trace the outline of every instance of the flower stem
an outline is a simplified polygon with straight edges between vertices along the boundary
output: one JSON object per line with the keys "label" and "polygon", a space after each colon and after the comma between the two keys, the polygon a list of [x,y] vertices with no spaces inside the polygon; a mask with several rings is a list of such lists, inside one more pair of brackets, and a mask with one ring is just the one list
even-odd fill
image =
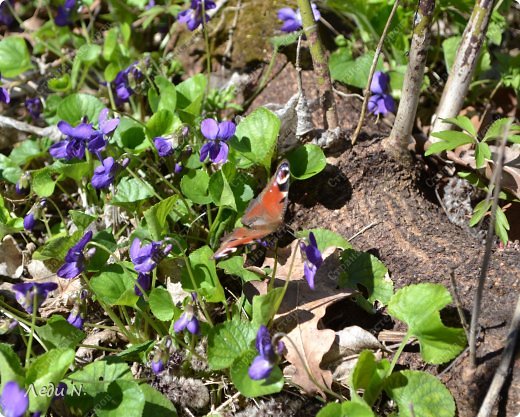
{"label": "flower stem", "polygon": [[35,294],[33,298],[32,315],[29,335],[29,339],[27,345],[26,355],[25,360],[25,367],[27,368],[30,358],[32,350],[32,346],[35,329],[37,311],[38,309],[38,298],[36,294]]}
{"label": "flower stem", "polygon": [[402,341],[398,349],[395,353],[387,373],[387,377],[390,376],[401,354],[404,349],[410,338],[410,336],[409,332],[407,332]]}

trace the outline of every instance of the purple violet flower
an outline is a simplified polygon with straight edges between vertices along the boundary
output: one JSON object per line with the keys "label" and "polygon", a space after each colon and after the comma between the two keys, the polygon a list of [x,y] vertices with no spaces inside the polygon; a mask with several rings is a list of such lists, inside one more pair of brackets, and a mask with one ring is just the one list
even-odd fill
{"label": "purple violet flower", "polygon": [[185,310],[179,318],[174,324],[174,331],[177,333],[187,330],[194,335],[198,335],[200,331],[200,325],[198,319],[196,318],[193,306],[187,304]]}
{"label": "purple violet flower", "polygon": [[54,21],[57,26],[63,27],[72,24],[72,14],[74,10],[76,4],[76,0],[65,0],[64,4],[58,7],[57,14]]}
{"label": "purple violet flower", "polygon": [[38,97],[34,97],[36,98],[27,98],[25,101],[25,106],[27,110],[33,119],[36,120],[40,118],[41,113],[43,110],[43,106],[40,98]]}
{"label": "purple violet flower", "polygon": [[29,212],[24,218],[23,222],[24,228],[24,229],[28,231],[32,231],[35,225],[36,221],[34,214],[31,212]]}
{"label": "purple violet flower", "polygon": [[[0,4],[0,24],[2,24],[9,27],[14,21],[14,18],[11,13],[9,7],[6,0]],[[14,4],[14,0],[8,0],[12,7]]]}
{"label": "purple violet flower", "polygon": [[3,87],[0,87],[0,102],[3,102],[7,104],[10,102],[10,96],[7,89]]}
{"label": "purple violet flower", "polygon": [[29,172],[24,172],[16,183],[15,185],[15,189],[16,193],[20,195],[24,195],[27,194],[30,189],[30,182],[31,176]]}
{"label": "purple violet flower", "polygon": [[191,4],[189,9],[183,11],[178,14],[177,19],[180,23],[186,23],[189,30],[193,31],[205,22],[207,23],[210,19],[209,15],[205,12],[203,20],[203,11],[206,12],[211,9],[217,8],[215,2],[211,0],[191,0]]}
{"label": "purple violet flower", "polygon": [[36,220],[40,219],[42,215],[42,211],[46,204],[46,200],[47,199],[43,198],[34,204],[25,217],[23,223],[26,230],[30,231],[34,228]]}
{"label": "purple violet flower", "polygon": [[261,325],[257,333],[256,342],[256,347],[259,354],[253,361],[248,371],[250,378],[254,380],[259,380],[268,378],[277,362],[284,349],[284,344],[280,341],[276,347],[276,350],[273,346],[269,332],[266,326]]}
{"label": "purple violet flower", "polygon": [[368,111],[376,115],[380,114],[384,116],[389,113],[395,112],[395,103],[393,97],[389,93],[389,84],[390,78],[387,74],[380,71],[377,71],[374,75],[371,83],[370,90],[372,94],[368,103]]}
{"label": "purple violet flower", "polygon": [[300,247],[305,259],[304,268],[304,274],[310,288],[314,290],[315,286],[314,282],[316,273],[318,269],[323,263],[323,259],[320,251],[319,251],[317,243],[313,232],[309,232],[309,240],[310,244],[308,245],[300,241]]}
{"label": "purple violet flower", "polygon": [[120,120],[119,118],[108,119],[109,108],[104,108],[100,113],[98,119],[98,124],[99,130],[94,131],[90,138],[88,140],[87,147],[90,152],[95,155],[101,160],[100,152],[105,149],[108,142],[108,139],[113,133],[119,124]]}
{"label": "purple violet flower", "polygon": [[153,359],[151,363],[151,368],[155,375],[157,375],[164,371],[165,367],[164,363],[161,357],[161,355],[156,355]]}
{"label": "purple violet flower", "polygon": [[24,389],[20,387],[16,381],[8,381],[4,386],[0,400],[0,408],[1,414],[5,417],[22,417],[28,409],[29,403],[28,397]]}
{"label": "purple violet flower", "polygon": [[232,121],[225,121],[218,123],[213,119],[207,119],[201,121],[201,131],[203,136],[209,141],[203,145],[200,151],[200,160],[201,162],[205,161],[209,153],[209,157],[212,162],[218,164],[222,164],[226,162],[228,156],[229,148],[226,142],[235,134],[236,126]]}
{"label": "purple violet flower", "polygon": [[167,157],[174,153],[174,149],[172,141],[162,137],[155,137],[154,140],[154,144],[160,157]]}
{"label": "purple violet flower", "polygon": [[70,160],[74,158],[83,159],[85,155],[85,146],[88,140],[92,137],[95,132],[91,124],[83,122],[74,128],[68,123],[64,121],[60,121],[58,124],[58,129],[66,136],[65,140],[56,143],[51,146],[49,150],[50,153],[54,158]]}
{"label": "purple violet flower", "polygon": [[69,323],[73,326],[81,330],[83,327],[84,319],[80,311],[79,307],[75,306],[68,316],[67,321]]}
{"label": "purple violet flower", "polygon": [[93,176],[91,182],[92,186],[96,189],[101,189],[108,188],[114,181],[116,174],[122,169],[122,165],[115,161],[113,157],[107,157],[102,161],[102,165],[95,168]]}
{"label": "purple violet flower", "polygon": [[57,284],[52,282],[46,283],[25,282],[12,285],[12,289],[15,293],[16,300],[30,315],[32,313],[35,300],[37,308],[39,308],[47,296],[49,292],[53,291],[58,288]]}
{"label": "purple violet flower", "polygon": [[85,256],[83,252],[88,242],[92,239],[93,233],[92,231],[88,231],[76,244],[69,249],[65,257],[65,263],[58,269],[57,273],[57,277],[71,279],[76,277],[84,270],[85,266]]}
{"label": "purple violet flower", "polygon": [[[289,7],[285,7],[278,10],[277,16],[279,20],[283,21],[283,24],[280,30],[287,33],[294,32],[303,28],[302,19],[300,9],[297,9],[296,11]],[[317,7],[314,3],[310,3],[312,8],[315,21],[317,21],[320,19],[321,15]]]}
{"label": "purple violet flower", "polygon": [[123,70],[119,71],[114,80],[113,85],[116,96],[116,104],[119,105],[125,102],[129,101],[130,96],[134,94],[134,90],[130,86],[130,76],[132,76],[135,80],[139,80],[142,76],[141,71],[137,68],[136,63],[130,64],[130,66]]}
{"label": "purple violet flower", "polygon": [[183,168],[182,163],[176,163],[174,167],[174,173],[177,174],[181,173]]}
{"label": "purple violet flower", "polygon": [[142,290],[141,289],[145,291],[145,292],[149,290],[151,286],[151,277],[149,273],[138,273],[137,283],[134,287],[134,293],[138,296],[142,296],[143,294]]}
{"label": "purple violet flower", "polygon": [[172,249],[171,243],[162,249],[163,244],[161,241],[157,242],[153,241],[150,243],[141,247],[141,242],[139,238],[135,238],[132,243],[129,250],[130,257],[136,271],[140,273],[147,273],[153,270],[157,265]]}

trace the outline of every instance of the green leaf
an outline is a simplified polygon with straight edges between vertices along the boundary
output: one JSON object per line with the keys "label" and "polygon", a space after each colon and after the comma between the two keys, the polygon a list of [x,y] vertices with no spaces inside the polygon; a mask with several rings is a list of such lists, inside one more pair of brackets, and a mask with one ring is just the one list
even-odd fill
{"label": "green leaf", "polygon": [[57,112],[58,117],[74,126],[80,123],[85,115],[90,122],[97,122],[99,113],[105,106],[98,98],[92,95],[81,93],[75,93],[77,94],[72,94],[64,98],[58,105]]}
{"label": "green leaf", "polygon": [[154,195],[153,191],[153,187],[144,180],[135,178],[123,177],[119,183],[114,197],[111,204],[117,205],[121,205],[123,206],[129,203],[134,203],[149,199]]}
{"label": "green leaf", "polygon": [[168,232],[167,223],[167,218],[174,208],[179,199],[179,195],[174,195],[159,202],[143,213],[149,230],[153,240],[159,240]]}
{"label": "green leaf", "polygon": [[360,402],[346,401],[342,403],[330,403],[320,410],[316,417],[373,417],[375,416],[373,412],[367,404]]}
{"label": "green leaf", "polygon": [[147,384],[141,384],[140,387],[145,397],[145,404],[142,416],[165,417],[177,417],[177,413],[175,407],[170,400],[161,393]]}
{"label": "green leaf", "polygon": [[430,155],[434,153],[439,153],[448,150],[452,150],[456,148],[465,144],[474,143],[474,139],[470,136],[465,133],[456,131],[444,131],[432,133],[432,137],[433,136],[442,140],[442,141],[433,143],[426,151],[425,154],[426,156]]}
{"label": "green leaf", "polygon": [[[366,86],[374,56],[373,52],[367,53],[353,60],[351,55],[346,48],[340,48],[332,54],[329,60],[329,66],[332,79],[333,79],[358,88],[364,89]],[[383,71],[383,59],[380,57],[377,64],[376,69],[377,70]]]}
{"label": "green leaf", "polygon": [[469,222],[470,227],[472,227],[479,223],[482,218],[488,213],[491,207],[492,203],[491,201],[488,201],[485,199],[481,201],[474,207],[473,214]]}
{"label": "green leaf", "polygon": [[32,68],[30,56],[25,39],[18,36],[11,35],[5,37],[0,42],[0,72],[3,77],[13,78]]}
{"label": "green leaf", "polygon": [[84,230],[88,227],[89,223],[90,224],[98,218],[95,216],[89,215],[83,212],[76,210],[69,210],[69,215],[71,218],[73,222],[79,229]]}
{"label": "green leaf", "polygon": [[182,120],[186,122],[191,122],[194,120],[194,116],[199,116],[201,110],[202,102],[207,83],[206,77],[202,74],[198,74],[189,78],[176,86],[177,98],[176,106],[179,111],[179,114]]}
{"label": "green leaf", "polygon": [[158,110],[164,109],[173,112],[175,111],[177,100],[177,92],[175,87],[173,83],[166,78],[162,76],[155,76],[154,81],[157,86],[159,90],[159,95]]}
{"label": "green leaf", "polygon": [[16,381],[19,385],[23,385],[24,375],[24,370],[21,365],[20,360],[18,356],[14,351],[11,345],[3,343],[0,343],[0,375],[2,384],[1,385],[1,390],[3,390],[4,385],[9,381]]}
{"label": "green leaf", "polygon": [[100,393],[95,397],[94,401],[97,405],[95,410],[98,417],[142,417],[145,404],[145,396],[137,382],[126,380],[119,380],[111,383],[106,392]]}
{"label": "green leaf", "polygon": [[30,412],[40,411],[44,414],[53,398],[52,396],[40,395],[40,390],[46,390],[52,382],[56,387],[64,376],[70,366],[74,362],[75,352],[73,349],[53,349],[35,358],[27,370],[26,377],[26,386],[30,386],[28,394],[30,404],[29,409]]}
{"label": "green leaf", "polygon": [[76,89],[78,77],[80,71],[88,71],[89,67],[96,62],[101,54],[101,46],[94,44],[84,44],[78,49],[73,61],[71,72],[71,79],[72,87]]}
{"label": "green leaf", "polygon": [[44,245],[38,248],[36,252],[33,253],[33,259],[38,260],[47,260],[52,259],[63,260],[69,248],[73,246],[83,235],[82,231],[77,231],[71,235],[61,236],[57,236],[53,237],[47,241]]}
{"label": "green leaf", "polygon": [[147,358],[147,352],[151,350],[151,349],[155,343],[154,339],[135,345],[131,345],[124,350],[116,354],[115,356],[125,361],[130,362],[141,362],[145,363],[148,359]]}
{"label": "green leaf", "polygon": [[314,229],[304,230],[296,233],[298,238],[308,238],[311,231],[314,235],[318,245],[318,249],[322,252],[331,247],[335,247],[343,249],[351,249],[352,247],[350,243],[344,238],[339,234],[327,229],[316,228]]}
{"label": "green leaf", "polygon": [[[209,302],[225,302],[225,297],[223,288],[216,273],[215,262],[212,258],[213,252],[208,246],[204,246],[192,252],[189,256],[192,278],[187,268],[183,269],[181,276],[182,287],[186,291],[195,291]],[[195,283],[196,288],[192,287]]]}
{"label": "green leaf", "polygon": [[271,160],[276,147],[277,139],[280,127],[280,119],[273,113],[266,108],[260,107],[244,118],[237,127],[235,136],[228,143],[243,156],[251,162],[260,164],[269,169],[271,164]]}
{"label": "green leaf", "polygon": [[152,116],[146,125],[150,138],[158,137],[171,132],[173,127],[174,120],[174,116],[171,110],[161,109]]}
{"label": "green leaf", "polygon": [[111,27],[106,33],[104,41],[103,50],[103,57],[105,61],[110,62],[113,55],[118,45],[118,40],[119,32],[117,27]]}
{"label": "green leaf", "polygon": [[218,170],[210,177],[208,185],[208,189],[213,201],[218,206],[222,206],[227,207],[237,212],[237,207],[235,201],[235,197],[227,180],[222,170]]}
{"label": "green leaf", "polygon": [[47,152],[43,146],[43,141],[26,139],[20,143],[10,152],[9,158],[14,164],[19,165],[24,165],[36,158],[42,156],[46,156]]}
{"label": "green leaf", "polygon": [[251,281],[260,280],[260,276],[255,273],[244,268],[244,260],[242,256],[233,256],[229,258],[218,263],[216,266],[224,270],[226,274],[240,277],[245,282]]}
{"label": "green leaf", "polygon": [[296,178],[302,180],[312,177],[322,171],[326,165],[326,158],[322,150],[319,146],[312,144],[306,144],[289,152],[286,156],[290,163],[290,167],[291,175]]}
{"label": "green leaf", "polygon": [[74,180],[79,182],[85,177],[91,177],[91,168],[89,162],[85,162],[65,163],[58,160],[53,163],[50,167],[56,172],[61,174],[66,177]]}
{"label": "green leaf", "polygon": [[464,348],[466,344],[464,329],[448,327],[443,324],[440,317],[440,310],[452,301],[450,293],[440,284],[423,283],[405,287],[399,290],[391,299],[388,305],[388,311],[394,317],[408,324],[408,334],[418,339],[423,360],[429,363],[436,364],[444,363],[456,357]]}
{"label": "green leaf", "polygon": [[514,118],[500,118],[491,124],[491,125],[487,130],[485,135],[483,141],[486,142],[490,140],[497,139],[501,138],[505,133],[505,130],[508,125],[512,125],[514,121]]}
{"label": "green leaf", "polygon": [[446,39],[442,42],[442,47],[444,54],[445,63],[447,72],[449,73],[455,60],[456,54],[461,40],[461,36],[453,36]]}
{"label": "green leaf", "polygon": [[360,355],[351,376],[351,383],[352,391],[357,396],[357,391],[363,390],[363,399],[368,405],[372,406],[381,393],[386,376],[390,368],[390,364],[388,360],[384,359],[380,361],[376,361],[374,354],[369,350],[364,350]]}
{"label": "green leaf", "polygon": [[501,207],[497,206],[495,222],[495,232],[500,239],[504,245],[508,243],[508,231],[510,230],[510,226],[506,217]]}
{"label": "green leaf", "polygon": [[120,147],[134,150],[149,147],[149,143],[146,139],[146,135],[143,126],[134,120],[124,116],[120,118],[120,122],[118,127],[114,133],[113,139]]}
{"label": "green leaf", "polygon": [[256,295],[253,297],[252,310],[252,320],[254,324],[261,325],[267,325],[277,312],[279,308],[286,290],[280,287],[281,288],[275,288],[271,290],[266,294],[262,295]]}
{"label": "green leaf", "polygon": [[208,337],[208,362],[211,369],[215,370],[224,369],[230,367],[234,361],[250,349],[251,343],[255,340],[258,327],[249,322],[236,320],[223,322],[210,329]]}
{"label": "green leaf", "polygon": [[476,167],[479,168],[483,167],[485,164],[486,159],[491,159],[491,151],[488,144],[484,142],[481,142],[476,145],[475,151],[475,155]]}
{"label": "green leaf", "polygon": [[125,306],[134,306],[139,297],[134,293],[135,279],[131,273],[119,265],[115,264],[111,264],[102,269],[100,272],[91,279],[91,286],[96,295],[103,301],[112,306],[116,305]]}
{"label": "green leaf", "polygon": [[180,184],[182,193],[193,202],[197,204],[207,204],[213,201],[209,191],[209,175],[203,170],[198,170],[192,170],[183,176]]}
{"label": "green leaf", "polygon": [[[105,250],[97,249],[92,257],[88,261],[86,270],[89,272],[96,272],[103,268],[107,263],[110,254]],[[115,252],[117,248],[117,244],[111,230],[103,230],[94,235],[93,241],[105,247],[111,253]]]}
{"label": "green leaf", "polygon": [[154,316],[158,319],[162,321],[168,321],[173,319],[174,313],[174,304],[172,298],[170,294],[166,289],[161,287],[156,287],[158,288],[153,288],[149,296],[149,302],[150,308]]}
{"label": "green leaf", "polygon": [[231,380],[240,393],[246,397],[250,398],[272,394],[280,392],[283,388],[284,384],[284,378],[282,372],[278,366],[274,366],[273,370],[267,379],[259,380],[252,380],[248,374],[248,370],[253,360],[257,354],[256,350],[249,349],[234,361],[230,369]]}
{"label": "green leaf", "polygon": [[277,49],[282,48],[280,47],[288,46],[296,42],[301,34],[302,34],[302,30],[298,30],[300,31],[297,31],[277,36],[272,37],[269,39],[272,45]]}
{"label": "green leaf", "polygon": [[453,124],[469,133],[471,136],[476,137],[477,135],[477,131],[476,129],[469,118],[465,116],[456,116],[458,117],[442,119],[444,120],[442,121]]}
{"label": "green leaf", "polygon": [[388,271],[385,265],[374,256],[366,252],[359,252],[353,249],[345,249],[341,255],[341,272],[339,278],[339,283],[340,287],[346,287],[355,289],[361,285],[368,293],[368,300],[373,304],[376,300],[385,305],[387,305],[393,293],[393,283],[387,276]]}
{"label": "green leaf", "polygon": [[32,189],[38,196],[43,197],[50,197],[54,192],[56,182],[53,176],[53,169],[49,167],[46,167],[32,172]]}
{"label": "green leaf", "polygon": [[36,328],[36,332],[48,348],[70,348],[74,349],[86,336],[84,332],[71,325],[64,317],[57,315],[53,315],[47,322],[45,325]]}
{"label": "green leaf", "polygon": [[[416,371],[406,370],[393,373],[386,381],[384,389],[387,394],[397,403],[399,410],[399,416],[406,417],[420,416],[423,417],[455,417],[455,403],[448,389],[434,376],[424,372]],[[410,406],[413,405],[413,414]]]}

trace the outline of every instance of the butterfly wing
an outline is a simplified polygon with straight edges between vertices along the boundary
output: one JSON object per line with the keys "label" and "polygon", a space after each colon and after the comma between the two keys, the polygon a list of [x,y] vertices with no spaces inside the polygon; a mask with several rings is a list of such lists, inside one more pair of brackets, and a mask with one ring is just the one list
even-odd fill
{"label": "butterfly wing", "polygon": [[241,220],[244,226],[236,229],[231,233],[225,237],[221,245],[212,257],[215,259],[222,258],[236,251],[241,246],[251,243],[256,240],[261,239],[275,231],[283,221],[284,216],[288,202],[288,194],[290,174],[288,161],[285,160],[280,163],[275,174],[266,187],[257,198],[251,202]]}
{"label": "butterfly wing", "polygon": [[251,228],[259,227],[264,228],[269,228],[273,232],[281,225],[288,203],[288,195],[290,174],[288,161],[283,160],[280,164],[277,169],[276,173],[258,197],[253,200],[249,205],[244,215],[241,220],[244,225]]}

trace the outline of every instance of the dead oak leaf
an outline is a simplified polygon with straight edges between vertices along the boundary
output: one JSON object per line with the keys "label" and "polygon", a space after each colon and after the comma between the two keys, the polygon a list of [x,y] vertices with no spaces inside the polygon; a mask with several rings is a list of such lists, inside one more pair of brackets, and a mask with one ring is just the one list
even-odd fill
{"label": "dead oak leaf", "polygon": [[[334,342],[336,334],[332,329],[322,328],[320,321],[324,316],[328,307],[337,301],[354,294],[354,290],[337,288],[337,280],[328,278],[338,276],[338,271],[340,267],[339,256],[334,247],[326,249],[323,254],[324,261],[317,273],[315,279],[315,290],[310,289],[304,275],[304,260],[301,254],[298,241],[294,241],[289,247],[278,250],[277,258],[275,288],[283,286],[293,263],[287,290],[273,322],[273,331],[287,333],[283,340],[287,350],[285,357],[290,364],[284,370],[285,376],[290,378],[292,383],[296,384],[309,394],[319,393],[324,396],[324,388],[330,388],[333,379],[331,370],[324,369],[320,366],[324,356],[330,349]],[[252,300],[253,295],[267,294],[268,281],[250,281],[244,288],[245,294]],[[275,262],[274,257],[267,257],[263,267],[274,268]]]}

